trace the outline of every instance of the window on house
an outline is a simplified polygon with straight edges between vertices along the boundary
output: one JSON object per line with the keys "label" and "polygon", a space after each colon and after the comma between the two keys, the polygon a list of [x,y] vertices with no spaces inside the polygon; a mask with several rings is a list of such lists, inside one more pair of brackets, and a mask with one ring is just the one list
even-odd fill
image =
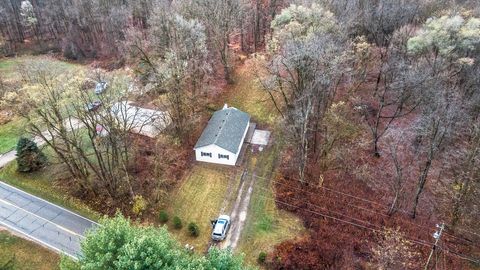
{"label": "window on house", "polygon": [[211,158],[212,156],[212,154],[211,153],[201,152],[201,156],[204,157],[202,156],[207,156]]}
{"label": "window on house", "polygon": [[229,155],[226,155],[218,154],[218,158],[221,159],[225,159],[229,160]]}

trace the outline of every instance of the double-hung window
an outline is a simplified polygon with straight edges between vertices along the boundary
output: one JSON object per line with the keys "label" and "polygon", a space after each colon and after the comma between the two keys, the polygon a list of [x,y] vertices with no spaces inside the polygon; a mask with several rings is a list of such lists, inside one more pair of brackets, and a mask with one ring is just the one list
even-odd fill
{"label": "double-hung window", "polygon": [[229,155],[218,154],[218,158],[221,159],[225,159],[229,160]]}
{"label": "double-hung window", "polygon": [[202,157],[207,156],[211,158],[212,157],[212,153],[202,152],[201,151],[201,155]]}

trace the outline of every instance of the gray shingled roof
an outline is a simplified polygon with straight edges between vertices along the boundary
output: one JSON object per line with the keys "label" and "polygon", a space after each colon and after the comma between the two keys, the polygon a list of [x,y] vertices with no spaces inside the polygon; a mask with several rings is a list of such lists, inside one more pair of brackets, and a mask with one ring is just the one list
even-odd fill
{"label": "gray shingled roof", "polygon": [[242,143],[243,135],[249,124],[250,116],[246,113],[232,107],[230,107],[215,112],[209,121],[206,127],[195,145],[194,149],[214,144],[233,153],[236,153]]}

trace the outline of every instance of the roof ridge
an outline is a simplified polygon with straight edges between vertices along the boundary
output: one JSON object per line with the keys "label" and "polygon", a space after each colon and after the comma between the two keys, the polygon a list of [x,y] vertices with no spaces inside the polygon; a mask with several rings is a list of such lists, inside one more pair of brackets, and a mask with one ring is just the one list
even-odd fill
{"label": "roof ridge", "polygon": [[[216,132],[214,143],[213,141],[213,144],[216,144],[218,139],[220,136],[226,124],[226,123],[230,117],[231,115],[231,113],[226,113],[227,117],[223,120],[222,119],[222,123],[219,129],[220,129],[217,134]],[[226,108],[219,111],[219,112],[223,112],[222,111],[231,109],[231,106],[230,108]]]}

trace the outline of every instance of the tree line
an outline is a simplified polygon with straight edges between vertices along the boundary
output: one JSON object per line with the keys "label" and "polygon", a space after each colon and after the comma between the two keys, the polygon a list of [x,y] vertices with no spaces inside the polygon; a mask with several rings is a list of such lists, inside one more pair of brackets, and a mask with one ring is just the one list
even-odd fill
{"label": "tree line", "polygon": [[[269,60],[265,65],[268,75],[264,85],[283,120],[286,135],[295,155],[291,167],[295,172],[293,177],[308,185],[316,183],[319,169],[329,154],[342,148],[349,136],[331,128],[331,115],[342,101],[351,105],[348,121],[361,123],[370,136],[371,155],[391,165],[390,175],[387,179],[392,197],[390,214],[405,206],[409,207],[412,218],[417,217],[418,206],[425,191],[426,183],[438,176],[442,181],[435,181],[433,191],[443,193],[436,198],[449,210],[445,217],[455,224],[460,220],[471,222],[479,214],[464,210],[475,208],[479,201],[474,198],[478,191],[478,166],[474,165],[479,159],[476,144],[479,121],[480,86],[477,75],[480,65],[480,19],[478,7],[468,2],[460,6],[450,2],[442,6],[436,1],[402,1],[402,5],[389,1],[307,1],[301,4],[292,4],[280,12],[272,21],[272,36],[267,45]],[[381,170],[371,172],[380,176]],[[339,164],[348,168],[349,164]],[[324,172],[330,168],[320,168]]]}
{"label": "tree line", "polygon": [[40,48],[62,50],[65,55],[72,59],[108,56],[113,57],[121,57],[120,45],[125,39],[125,29],[132,28],[142,31],[150,27],[150,20],[154,14],[155,8],[161,7],[175,10],[188,17],[194,17],[203,21],[206,27],[213,46],[218,50],[221,58],[225,61],[228,55],[224,55],[231,37],[240,40],[241,49],[245,51],[255,51],[262,47],[265,41],[265,33],[269,31],[269,21],[275,16],[282,4],[283,0],[240,0],[218,1],[202,0],[184,1],[162,0],[99,0],[75,1],[30,0],[9,0],[0,2],[0,32],[4,42],[3,47],[4,53],[11,54],[16,52],[18,48],[27,41],[37,43]]}

